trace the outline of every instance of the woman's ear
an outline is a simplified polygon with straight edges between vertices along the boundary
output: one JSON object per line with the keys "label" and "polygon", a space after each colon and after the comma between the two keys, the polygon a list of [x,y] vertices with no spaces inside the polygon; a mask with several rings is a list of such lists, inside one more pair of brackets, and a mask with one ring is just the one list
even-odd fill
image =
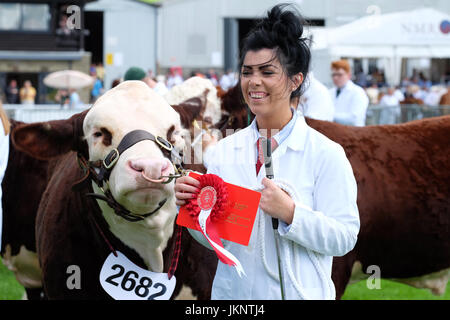
{"label": "woman's ear", "polygon": [[295,75],[294,74],[293,81],[293,91],[297,90],[302,83],[303,83],[304,77],[302,73],[301,72]]}

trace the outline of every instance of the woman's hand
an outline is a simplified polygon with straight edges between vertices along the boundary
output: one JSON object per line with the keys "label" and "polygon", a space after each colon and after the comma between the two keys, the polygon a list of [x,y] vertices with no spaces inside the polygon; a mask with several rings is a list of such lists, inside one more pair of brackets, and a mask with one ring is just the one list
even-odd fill
{"label": "woman's hand", "polygon": [[184,176],[177,179],[176,180],[174,188],[176,200],[176,205],[181,206],[185,205],[186,204],[186,200],[191,199],[192,199],[195,194],[195,193],[199,191],[200,182],[197,180],[191,177],[187,176]]}
{"label": "woman's hand", "polygon": [[271,216],[279,219],[290,225],[292,222],[295,208],[295,204],[292,198],[284,191],[279,187],[271,180],[267,178],[263,178],[262,183],[264,187],[261,193],[260,205],[259,205],[262,210]]}

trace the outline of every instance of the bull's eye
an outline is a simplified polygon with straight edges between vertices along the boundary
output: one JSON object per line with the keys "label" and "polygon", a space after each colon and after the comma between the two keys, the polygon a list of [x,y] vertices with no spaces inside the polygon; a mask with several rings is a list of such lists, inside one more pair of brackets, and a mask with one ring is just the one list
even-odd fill
{"label": "bull's eye", "polygon": [[95,139],[100,139],[101,137],[101,143],[102,141],[103,145],[107,146],[111,145],[112,141],[112,136],[111,132],[107,129],[103,127],[93,133],[94,140]]}
{"label": "bull's eye", "polygon": [[105,146],[110,146],[112,143],[112,136],[111,132],[107,129],[103,127],[100,130],[103,137],[103,141],[102,141]]}

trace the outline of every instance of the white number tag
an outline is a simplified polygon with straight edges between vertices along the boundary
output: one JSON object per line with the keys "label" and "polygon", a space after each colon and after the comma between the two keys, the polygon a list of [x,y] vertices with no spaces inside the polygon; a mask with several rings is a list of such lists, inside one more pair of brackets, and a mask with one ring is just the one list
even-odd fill
{"label": "white number tag", "polygon": [[113,253],[108,256],[103,265],[100,274],[100,282],[104,290],[112,297],[116,300],[169,300],[175,288],[176,280],[174,275],[169,281],[167,273],[157,273],[146,270],[137,266],[133,263],[124,255],[120,252],[116,251],[119,257],[115,257]]}

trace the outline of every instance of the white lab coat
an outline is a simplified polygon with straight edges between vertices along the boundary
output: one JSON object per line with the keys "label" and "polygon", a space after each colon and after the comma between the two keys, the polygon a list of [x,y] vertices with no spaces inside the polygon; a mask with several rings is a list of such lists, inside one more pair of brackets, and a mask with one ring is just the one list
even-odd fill
{"label": "white lab coat", "polygon": [[0,128],[1,126],[0,135],[0,247],[1,249],[2,235],[2,190],[1,183],[7,166],[9,151],[9,135],[5,135],[5,130],[3,127],[1,119],[0,121]]}
{"label": "white lab coat", "polygon": [[327,87],[314,77],[313,73],[308,73],[308,77],[307,88],[303,95],[301,96],[298,108],[297,110],[303,111],[303,115],[310,118],[321,120],[329,121],[333,121],[334,117],[334,106],[333,101],[328,93]]}
{"label": "white lab coat", "polygon": [[363,88],[355,84],[350,79],[342,89],[338,97],[336,95],[337,87],[331,88],[329,92],[333,101],[335,108],[334,117],[334,121],[345,125],[364,126],[366,119],[366,112],[368,107],[369,101],[368,97]]}
{"label": "white lab coat", "polygon": [[[356,243],[359,227],[359,215],[356,202],[357,188],[351,166],[342,147],[307,125],[303,116],[299,115],[291,134],[283,141],[273,153],[274,172],[275,178],[282,179],[294,187],[301,199],[297,201],[292,224],[288,227],[284,222],[280,222],[278,229],[282,239],[282,259],[294,266],[290,270],[310,299],[335,299],[335,289],[331,277],[333,256],[343,256],[352,249]],[[278,278],[269,274],[278,275],[276,252],[270,216],[259,208],[248,247],[223,240],[224,247],[239,259],[247,276],[241,279],[234,268],[219,262],[212,288],[212,299],[280,299],[280,288]],[[256,177],[256,134],[250,126],[220,141],[213,150],[214,155],[209,164],[208,173],[216,174],[230,183],[253,189],[262,189],[261,181],[265,175],[264,165]],[[287,299],[297,299],[301,298],[291,281],[285,276]],[[308,249],[313,251],[325,276],[324,284],[308,253]],[[191,234],[205,246],[210,247],[200,232],[190,230]],[[262,256],[263,250],[269,271],[265,268]],[[264,228],[259,224],[264,222]]]}
{"label": "white lab coat", "polygon": [[393,124],[398,123],[398,118],[399,118],[401,114],[401,110],[399,101],[397,96],[394,94],[391,95],[385,94],[380,101],[379,105],[383,107],[385,107],[384,108],[380,110],[380,113],[379,124]]}

